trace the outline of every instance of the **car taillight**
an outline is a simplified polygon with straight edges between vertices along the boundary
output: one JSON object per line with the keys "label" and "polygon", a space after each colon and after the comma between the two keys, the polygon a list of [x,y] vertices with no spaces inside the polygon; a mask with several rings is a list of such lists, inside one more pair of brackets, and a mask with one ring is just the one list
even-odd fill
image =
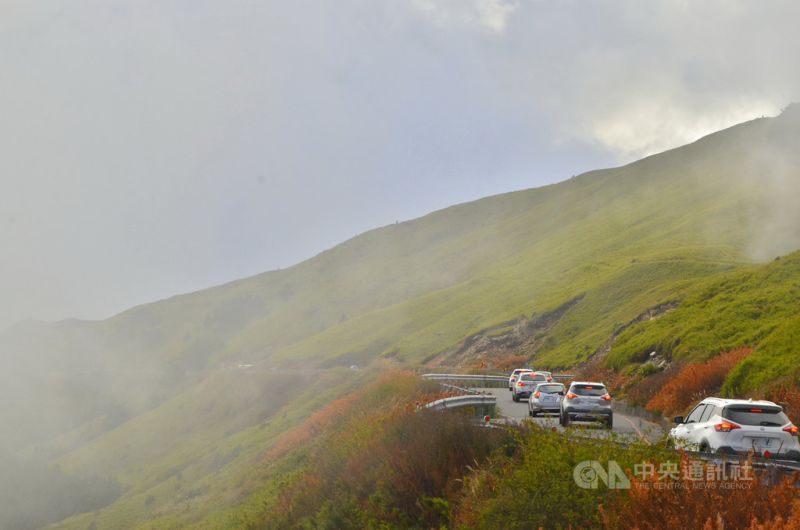
{"label": "car taillight", "polygon": [[524,383],[520,381],[521,382],[518,382],[516,386],[520,387],[524,386]]}
{"label": "car taillight", "polygon": [[612,398],[609,394],[605,394],[600,398],[606,401],[611,401],[612,399]]}
{"label": "car taillight", "polygon": [[578,397],[577,395],[571,392],[568,392],[566,396],[567,399],[573,399]]}
{"label": "car taillight", "polygon": [[727,422],[724,422],[714,425],[714,429],[718,432],[729,432],[732,430],[738,429],[741,427],[736,424]]}
{"label": "car taillight", "polygon": [[800,432],[800,428],[794,425],[790,425],[782,429],[793,436],[798,436]]}
{"label": "car taillight", "polygon": [[537,390],[534,394],[534,397],[539,398],[541,396],[541,392]]}

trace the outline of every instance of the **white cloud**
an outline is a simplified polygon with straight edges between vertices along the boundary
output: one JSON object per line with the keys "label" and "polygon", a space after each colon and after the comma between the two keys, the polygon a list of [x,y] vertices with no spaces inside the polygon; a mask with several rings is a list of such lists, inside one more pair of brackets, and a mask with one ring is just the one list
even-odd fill
{"label": "white cloud", "polygon": [[630,101],[622,107],[611,108],[586,118],[581,132],[614,154],[620,162],[626,162],[690,143],[702,137],[725,128],[759,117],[778,115],[781,106],[774,102],[754,100],[739,103],[727,101],[712,109],[699,109],[692,106],[690,102],[673,102],[668,99],[656,100],[643,98]]}
{"label": "white cloud", "polygon": [[411,5],[431,23],[441,26],[457,25],[499,34],[504,32],[509,19],[515,11],[518,5],[517,0],[412,0]]}
{"label": "white cloud", "polygon": [[490,76],[503,86],[507,97],[533,120],[548,128],[552,138],[561,143],[584,141],[613,154],[619,163],[685,144],[717,130],[764,115],[775,115],[789,102],[800,98],[800,75],[791,52],[799,43],[791,21],[800,15],[800,4],[785,2],[758,8],[749,3],[715,1],[678,4],[671,1],[601,0],[586,2],[533,2],[520,4],[504,34],[501,52],[492,57]]}
{"label": "white cloud", "polygon": [[0,0],[0,139],[5,149],[0,160],[0,327],[19,318],[101,317],[136,303],[292,263],[369,228],[484,195],[539,185],[685,143],[713,130],[775,111],[800,95],[800,70],[796,66],[798,3],[788,0],[763,3],[723,0],[697,2],[606,0],[552,2],[513,0],[341,0],[334,2],[175,0],[72,0]]}

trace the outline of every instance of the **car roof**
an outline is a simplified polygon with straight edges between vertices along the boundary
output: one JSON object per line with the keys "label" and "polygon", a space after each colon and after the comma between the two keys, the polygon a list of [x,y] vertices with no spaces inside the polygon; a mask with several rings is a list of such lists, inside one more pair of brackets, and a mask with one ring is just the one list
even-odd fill
{"label": "car roof", "polygon": [[731,399],[715,397],[704,398],[700,403],[703,404],[712,404],[720,406],[735,405],[755,405],[781,407],[772,401],[760,400]]}
{"label": "car roof", "polygon": [[576,385],[593,385],[606,387],[604,383],[596,382],[576,381],[572,381],[574,382],[570,382],[571,386]]}
{"label": "car roof", "polygon": [[533,372],[533,370],[532,369],[524,368],[519,368],[514,370],[514,373],[521,372]]}

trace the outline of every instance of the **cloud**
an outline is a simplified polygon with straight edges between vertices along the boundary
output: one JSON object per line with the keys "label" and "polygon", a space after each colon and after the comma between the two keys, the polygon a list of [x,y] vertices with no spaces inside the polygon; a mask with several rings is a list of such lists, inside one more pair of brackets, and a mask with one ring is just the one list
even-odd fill
{"label": "cloud", "polygon": [[562,140],[587,141],[613,153],[620,163],[686,143],[722,128],[763,115],[774,115],[800,93],[800,74],[791,66],[793,54],[785,52],[798,44],[789,19],[800,14],[800,7],[787,2],[759,8],[745,2],[677,3],[673,2],[597,1],[586,3],[523,3],[516,11],[513,23],[506,32],[505,53],[494,75],[503,81],[518,101],[527,100],[534,114],[544,114],[553,125],[553,133]]}
{"label": "cloud", "polygon": [[432,23],[439,26],[457,25],[499,34],[504,32],[508,19],[512,16],[518,5],[518,1],[512,0],[412,0],[411,6]]}
{"label": "cloud", "polygon": [[622,107],[616,107],[602,113],[598,112],[585,120],[581,132],[606,149],[610,150],[622,161],[634,160],[678,146],[690,143],[702,137],[735,124],[745,122],[757,117],[778,115],[781,107],[775,102],[754,99],[740,105],[730,101],[722,102],[719,109],[709,112],[689,106],[674,106],[668,97],[658,100],[646,98],[633,98]]}
{"label": "cloud", "polygon": [[611,0],[552,2],[516,0],[343,0],[331,3],[186,0],[40,1],[7,0],[0,8],[0,138],[5,150],[0,162],[0,326],[22,318],[103,317],[136,303],[291,264],[369,228],[489,194],[540,185],[685,143],[717,128],[777,111],[800,94],[800,74],[792,51],[800,44],[795,27],[800,5],[787,1],[765,3],[713,0],[702,2]]}

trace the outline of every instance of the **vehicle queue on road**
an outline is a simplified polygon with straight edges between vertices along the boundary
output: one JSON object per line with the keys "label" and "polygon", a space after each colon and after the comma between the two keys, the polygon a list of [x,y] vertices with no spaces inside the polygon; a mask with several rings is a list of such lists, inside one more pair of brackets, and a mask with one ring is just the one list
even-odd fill
{"label": "vehicle queue on road", "polygon": [[[753,454],[767,458],[800,461],[800,430],[786,415],[781,405],[763,400],[726,399],[714,397],[704,399],[692,408],[686,417],[676,416],[673,421],[675,425],[668,433],[668,443],[675,448],[707,453],[726,454]],[[600,421],[609,429],[613,428],[613,400],[606,387],[602,382],[574,381],[564,384],[553,381],[552,373],[519,367],[509,377],[508,388],[515,403],[527,399],[529,417],[547,414],[557,414],[561,425],[566,428],[574,421]]]}

